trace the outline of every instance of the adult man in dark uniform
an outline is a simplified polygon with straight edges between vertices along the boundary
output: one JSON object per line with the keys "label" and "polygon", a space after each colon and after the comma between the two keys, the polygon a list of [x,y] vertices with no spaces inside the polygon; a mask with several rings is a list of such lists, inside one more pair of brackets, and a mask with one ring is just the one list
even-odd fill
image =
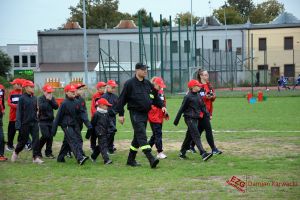
{"label": "adult man in dark uniform", "polygon": [[151,168],[155,168],[160,161],[151,154],[151,148],[147,141],[146,130],[147,123],[148,119],[148,113],[151,108],[152,104],[162,109],[163,112],[166,112],[166,108],[163,105],[163,103],[159,97],[157,92],[149,80],[145,79],[147,75],[147,66],[141,63],[137,63],[135,67],[136,71],[135,76],[127,81],[124,85],[124,87],[120,95],[114,111],[119,113],[119,121],[122,125],[125,121],[124,114],[124,107],[126,103],[129,111],[132,124],[134,131],[134,135],[133,139],[131,143],[130,151],[128,156],[127,165],[135,167],[140,165],[135,160],[138,148],[141,148],[144,153],[148,159],[150,164]]}

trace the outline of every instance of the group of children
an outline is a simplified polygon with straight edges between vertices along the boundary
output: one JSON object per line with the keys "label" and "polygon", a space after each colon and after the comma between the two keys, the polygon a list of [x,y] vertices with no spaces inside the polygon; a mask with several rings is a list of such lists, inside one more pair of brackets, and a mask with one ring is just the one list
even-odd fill
{"label": "group of children", "polygon": [[[7,144],[8,148],[14,150],[10,161],[15,162],[28,141],[30,134],[32,139],[33,162],[39,164],[43,163],[42,148],[46,143],[45,157],[54,159],[56,157],[52,153],[52,148],[53,138],[56,134],[59,125],[64,133],[64,137],[60,151],[57,157],[57,162],[65,162],[65,157],[72,152],[77,160],[78,164],[82,165],[90,158],[83,152],[83,141],[81,133],[84,123],[87,128],[87,132],[85,138],[90,140],[90,146],[92,153],[90,157],[93,162],[101,154],[105,165],[113,163],[109,156],[117,150],[114,145],[114,138],[117,131],[116,126],[116,112],[114,112],[114,107],[118,101],[118,97],[115,92],[118,85],[113,79],[106,82],[98,82],[96,86],[97,92],[92,96],[91,107],[91,121],[89,121],[87,112],[86,103],[82,96],[84,92],[85,84],[70,84],[65,86],[64,90],[66,97],[59,107],[52,94],[55,90],[49,85],[44,85],[43,90],[43,95],[38,98],[34,97],[34,83],[28,80],[16,79],[11,83],[14,88],[9,95],[8,104],[10,107],[10,113],[8,131],[8,140]],[[188,129],[184,141],[181,148],[179,157],[183,159],[186,157],[185,153],[190,149],[192,144],[196,145],[204,161],[208,160],[213,154],[218,154],[223,153],[214,146],[210,122],[212,106],[209,109],[203,100],[212,99],[207,97],[215,94],[197,80],[191,80],[188,84],[189,91],[185,97],[173,124],[178,125],[181,116],[183,113]],[[162,159],[168,158],[163,151],[162,136],[162,126],[164,120],[169,120],[169,115],[153,104],[148,114],[148,119],[153,133],[148,143],[151,147],[155,145],[157,150],[157,158]],[[2,112],[0,114],[0,160],[8,160],[4,155],[4,140],[2,119],[5,107],[4,100],[4,87],[0,84],[0,108]],[[166,101],[164,94],[164,89],[166,86],[162,78],[158,77],[152,77],[151,82],[158,93],[165,107]],[[207,153],[204,149],[201,142],[201,133],[204,129],[207,134],[207,138],[212,138],[209,142],[212,149],[212,153]],[[13,131],[19,130],[18,143],[16,149],[13,145]],[[59,109],[55,117],[54,110]],[[39,127],[41,132],[41,138],[39,138]]]}

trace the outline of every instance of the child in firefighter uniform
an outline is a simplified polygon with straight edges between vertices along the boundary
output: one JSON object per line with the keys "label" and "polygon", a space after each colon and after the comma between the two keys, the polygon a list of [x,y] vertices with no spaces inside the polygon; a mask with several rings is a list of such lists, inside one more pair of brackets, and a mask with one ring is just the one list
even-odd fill
{"label": "child in firefighter uniform", "polygon": [[9,151],[14,151],[15,147],[14,148],[13,142],[15,137],[16,131],[15,127],[16,115],[17,106],[20,98],[22,94],[22,84],[23,80],[21,79],[15,79],[9,83],[13,85],[13,89],[8,95],[7,103],[10,108],[9,113],[9,119],[7,137],[7,148],[5,148]]}
{"label": "child in firefighter uniform", "polygon": [[[154,105],[152,105],[150,110],[148,114],[148,120],[149,120],[152,131],[152,135],[148,143],[151,147],[155,144],[157,151],[157,158],[162,159],[164,159],[168,157],[163,153],[162,135],[162,129],[163,121],[164,119],[168,120],[169,118],[168,113],[164,113],[161,108],[158,107]],[[151,81],[157,91],[160,98],[163,102],[164,103],[164,107],[166,107],[166,100],[164,94],[163,88],[166,88],[166,84],[165,86],[163,79],[159,77],[153,77]]]}
{"label": "child in firefighter uniform", "polygon": [[82,137],[80,131],[80,121],[82,120],[88,129],[91,129],[92,127],[90,123],[86,117],[84,110],[82,110],[82,107],[75,98],[75,94],[76,88],[74,85],[66,85],[64,89],[66,96],[65,100],[62,103],[59,109],[53,124],[53,128],[52,131],[54,136],[56,132],[59,124],[64,132],[64,140],[61,149],[57,158],[57,162],[65,162],[64,158],[68,152],[70,147],[75,157],[80,165],[83,165],[88,158],[84,155],[83,151],[82,142]]}
{"label": "child in firefighter uniform", "polygon": [[101,98],[105,98],[112,106],[108,107],[108,110],[110,114],[109,116],[110,118],[110,124],[107,137],[108,149],[109,154],[113,154],[116,150],[115,146],[114,145],[114,138],[117,130],[116,127],[116,116],[112,111],[111,113],[112,108],[111,107],[115,106],[117,102],[118,98],[118,97],[115,93],[116,87],[119,85],[113,80],[108,80],[106,84],[106,93],[103,94]]}
{"label": "child in firefighter uniform", "polygon": [[45,84],[42,89],[43,91],[43,95],[38,98],[38,106],[39,110],[38,114],[39,124],[41,134],[40,143],[40,152],[41,152],[44,145],[46,144],[45,155],[46,158],[54,159],[55,158],[52,152],[52,150],[53,136],[51,132],[52,130],[52,126],[54,118],[54,110],[58,110],[58,105],[55,99],[52,94],[54,91],[53,86]]}
{"label": "child in firefighter uniform", "polygon": [[34,95],[34,82],[26,80],[21,84],[24,89],[24,94],[20,97],[17,109],[16,120],[15,126],[16,130],[19,130],[19,136],[20,138],[16,147],[12,155],[11,161],[14,162],[17,160],[19,154],[25,146],[28,140],[30,134],[32,138],[33,162],[39,164],[44,163],[40,158],[39,136],[39,132],[37,112],[38,112],[37,99]]}
{"label": "child in firefighter uniform", "polygon": [[200,134],[198,128],[198,124],[201,112],[204,113],[204,117],[210,117],[210,115],[206,108],[201,96],[197,93],[200,91],[201,84],[196,80],[191,80],[188,84],[189,92],[184,98],[181,106],[178,112],[174,121],[174,125],[178,125],[180,119],[182,114],[184,115],[185,122],[188,128],[184,141],[181,148],[179,158],[183,159],[187,158],[185,154],[186,154],[186,151],[190,149],[190,143],[191,139],[193,140],[199,150],[200,154],[202,157],[203,161],[207,161],[212,155],[211,153],[207,153],[203,147],[201,141]]}
{"label": "child in firefighter uniform", "polygon": [[94,128],[87,132],[86,137],[88,140],[92,134],[96,135],[98,139],[98,144],[95,148],[91,156],[91,160],[95,161],[101,152],[102,157],[104,161],[104,164],[110,164],[113,162],[109,159],[108,150],[108,146],[107,139],[110,123],[110,118],[108,114],[108,107],[113,106],[104,98],[100,98],[96,103],[97,107],[97,111],[96,112],[92,118],[91,123],[93,127]]}
{"label": "child in firefighter uniform", "polygon": [[[96,103],[101,97],[105,92],[106,84],[106,83],[101,81],[99,82],[98,82],[96,86],[97,92],[92,96],[91,105],[91,116],[92,118],[94,114],[97,110],[96,109]],[[96,145],[96,141],[97,139],[95,135],[91,135],[90,140],[90,147],[92,151],[93,151]]]}

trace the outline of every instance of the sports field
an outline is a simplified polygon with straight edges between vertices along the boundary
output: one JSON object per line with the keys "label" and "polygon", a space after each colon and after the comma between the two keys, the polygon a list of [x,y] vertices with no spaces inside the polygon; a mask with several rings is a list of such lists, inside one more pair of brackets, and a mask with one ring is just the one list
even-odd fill
{"label": "sports field", "polygon": [[[167,101],[171,120],[164,124],[163,140],[165,152],[169,157],[161,161],[156,169],[151,169],[146,159],[142,153],[138,153],[137,160],[143,165],[137,169],[125,165],[132,135],[130,120],[127,114],[124,127],[118,124],[118,132],[116,136],[117,153],[111,157],[114,163],[109,166],[104,166],[102,160],[98,158],[96,163],[88,162],[83,166],[78,166],[74,158],[68,159],[65,164],[58,163],[54,160],[45,160],[45,164],[39,165],[33,164],[31,158],[31,152],[25,151],[21,152],[19,160],[15,163],[7,162],[0,163],[0,200],[11,199],[300,199],[300,97],[273,97],[262,103],[250,104],[243,98],[218,98],[214,105],[214,115],[212,121],[216,146],[225,153],[213,157],[204,163],[198,154],[187,153],[189,160],[179,160],[178,153],[186,128],[183,117],[176,128],[172,123],[183,98],[171,98]],[[61,144],[62,132],[58,132],[55,138],[54,153],[56,156]],[[88,142],[85,140],[85,152],[90,155]],[[209,150],[204,134],[202,140],[205,147]],[[7,120],[4,125],[6,137]],[[10,157],[11,153],[6,151],[6,156]],[[148,138],[151,133],[149,128]]]}

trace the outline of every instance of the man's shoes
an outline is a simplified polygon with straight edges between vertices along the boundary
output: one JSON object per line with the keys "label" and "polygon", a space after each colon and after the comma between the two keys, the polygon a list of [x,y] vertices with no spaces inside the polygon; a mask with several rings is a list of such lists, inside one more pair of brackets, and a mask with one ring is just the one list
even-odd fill
{"label": "man's shoes", "polygon": [[14,151],[15,147],[14,149],[14,146],[8,146],[7,145],[6,150],[11,152]]}
{"label": "man's shoes", "polygon": [[213,156],[214,155],[218,155],[224,153],[216,148],[213,150],[212,151]]}
{"label": "man's shoes", "polygon": [[82,165],[90,158],[85,156],[79,161],[79,165]]}
{"label": "man's shoes", "polygon": [[14,150],[11,158],[11,161],[14,162],[18,159],[18,153],[17,155],[15,151]]}
{"label": "man's shoes", "polygon": [[108,154],[113,155],[114,154],[114,150],[108,150]]}
{"label": "man's shoes", "polygon": [[108,165],[113,163],[112,160],[108,160],[103,162],[105,163],[103,164]]}
{"label": "man's shoes", "polygon": [[141,164],[136,162],[136,160],[134,160],[130,162],[127,162],[127,165],[133,167],[137,167],[141,166]]}
{"label": "man's shoes", "polygon": [[211,158],[213,154],[211,153],[204,152],[201,156],[202,156],[202,160],[205,161],[206,161]]}
{"label": "man's shoes", "polygon": [[38,157],[37,157],[33,159],[33,163],[41,164],[45,162],[43,161]]}
{"label": "man's shoes", "polygon": [[168,157],[162,152],[161,152],[157,154],[157,158],[160,159],[164,159]]}
{"label": "man's shoes", "polygon": [[53,154],[49,154],[44,156],[47,158],[50,159],[55,159],[55,156]]}
{"label": "man's shoes", "polygon": [[8,158],[2,155],[0,157],[0,161],[7,161],[8,159]]}
{"label": "man's shoes", "polygon": [[186,159],[188,159],[188,157],[184,154],[181,152],[179,154],[179,158],[183,160]]}

